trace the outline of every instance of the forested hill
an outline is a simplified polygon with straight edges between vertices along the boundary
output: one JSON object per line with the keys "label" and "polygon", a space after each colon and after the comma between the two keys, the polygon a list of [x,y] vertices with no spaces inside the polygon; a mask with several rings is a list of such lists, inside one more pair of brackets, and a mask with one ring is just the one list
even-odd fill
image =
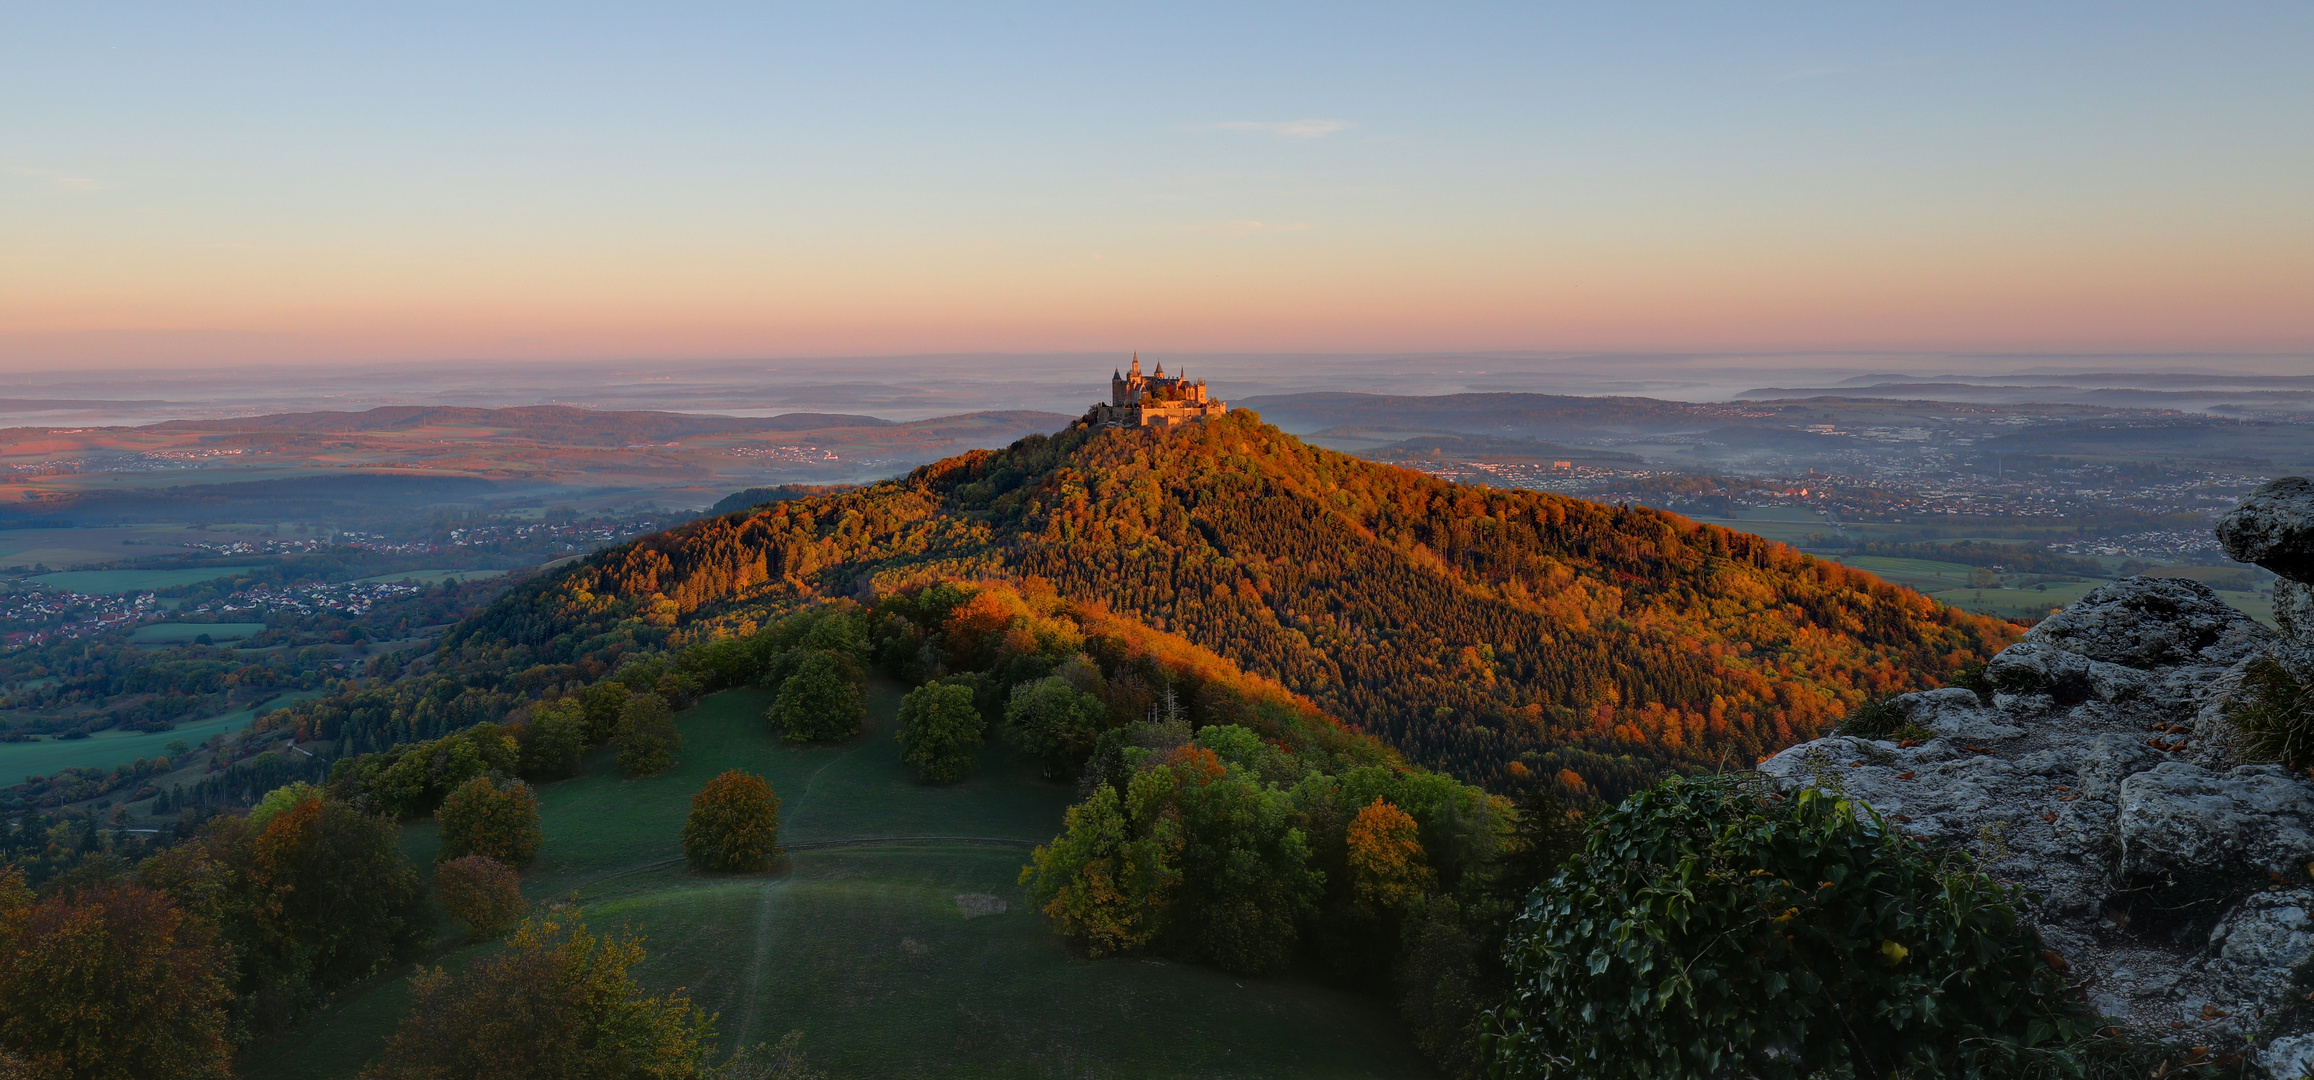
{"label": "forested hill", "polygon": [[2016,630],[1761,539],[1647,509],[1612,507],[1544,493],[1458,486],[1307,445],[1246,412],[1172,431],[1067,431],[928,465],[899,481],[712,518],[632,543],[516,591],[457,632],[464,643],[515,647],[541,661],[568,659],[626,627],[686,627],[731,611],[943,577],[1042,579],[1063,594],[1178,633],[1281,683],[1422,761],[1483,782],[1569,769],[1614,795],[1667,766],[1745,763],[1818,733],[1867,696],[1930,686],[2015,639]]}

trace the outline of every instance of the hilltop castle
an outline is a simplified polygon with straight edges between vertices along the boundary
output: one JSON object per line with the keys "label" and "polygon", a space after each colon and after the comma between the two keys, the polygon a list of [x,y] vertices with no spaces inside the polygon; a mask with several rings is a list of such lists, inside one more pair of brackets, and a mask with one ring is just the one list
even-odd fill
{"label": "hilltop castle", "polygon": [[1227,413],[1227,402],[1210,399],[1203,380],[1191,381],[1184,375],[1166,376],[1159,362],[1153,375],[1142,374],[1136,353],[1128,370],[1113,373],[1111,402],[1093,405],[1083,421],[1092,427],[1128,427],[1173,426]]}

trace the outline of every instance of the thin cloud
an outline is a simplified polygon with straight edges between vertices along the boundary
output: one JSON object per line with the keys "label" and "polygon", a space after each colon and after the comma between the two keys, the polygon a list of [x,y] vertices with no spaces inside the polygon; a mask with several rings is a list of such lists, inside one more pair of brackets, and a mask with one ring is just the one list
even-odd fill
{"label": "thin cloud", "polygon": [[102,181],[94,178],[73,176],[46,170],[11,167],[5,171],[21,176],[48,181],[58,186],[73,190],[97,190],[108,186]]}
{"label": "thin cloud", "polygon": [[1252,220],[1205,223],[1194,227],[1197,231],[1219,235],[1247,235],[1265,233],[1306,232],[1313,227],[1308,223],[1293,222],[1283,223],[1268,223]]}
{"label": "thin cloud", "polygon": [[1236,121],[1199,125],[1186,125],[1183,130],[1202,132],[1223,132],[1266,135],[1278,138],[1304,140],[1315,139],[1353,127],[1349,122],[1319,119],[1305,119],[1289,121]]}

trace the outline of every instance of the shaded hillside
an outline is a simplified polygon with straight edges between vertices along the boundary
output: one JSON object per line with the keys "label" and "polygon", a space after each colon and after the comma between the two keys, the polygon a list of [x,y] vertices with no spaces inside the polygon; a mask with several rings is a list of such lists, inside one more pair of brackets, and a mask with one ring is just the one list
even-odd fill
{"label": "shaded hillside", "polygon": [[1461,487],[1307,445],[1246,413],[1173,432],[1067,432],[952,458],[895,481],[835,496],[787,502],[697,523],[625,546],[514,594],[460,632],[466,641],[518,646],[553,661],[633,619],[670,627],[733,604],[878,590],[945,575],[1042,578],[1063,593],[1180,634],[1376,733],[1415,759],[1485,781],[1568,768],[1615,792],[1668,765],[1742,764],[1816,733],[1867,696],[1929,686],[2014,639],[2014,627],[1940,606],[1914,593],[1760,539],[1645,509],[1620,509],[1544,493]]}

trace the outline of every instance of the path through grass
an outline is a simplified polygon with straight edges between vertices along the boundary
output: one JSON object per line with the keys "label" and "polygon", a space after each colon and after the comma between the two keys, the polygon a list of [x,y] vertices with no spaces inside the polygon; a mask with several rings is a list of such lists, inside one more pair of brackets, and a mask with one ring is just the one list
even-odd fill
{"label": "path through grass", "polygon": [[[984,748],[979,773],[954,787],[926,788],[911,782],[891,738],[901,688],[879,684],[870,693],[871,730],[841,746],[790,748],[767,735],[759,716],[770,695],[751,689],[716,695],[681,716],[683,763],[663,776],[625,780],[604,751],[590,758],[585,776],[540,789],[545,842],[525,884],[533,900],[577,900],[596,929],[624,926],[646,936],[650,957],[637,976],[656,991],[683,987],[715,1014],[724,1046],[771,1041],[799,1029],[810,1057],[846,1077],[1419,1077],[1431,1074],[1382,1003],[1299,981],[1242,979],[1187,965],[1139,959],[1088,962],[1066,952],[1029,908],[1016,878],[1031,846],[1054,836],[1072,792],[1041,780],[1034,766],[1006,746]],[[770,876],[694,876],[683,868],[678,834],[692,793],[725,767],[763,774],[782,798],[782,842],[797,846]],[[243,1074],[261,1080],[351,1077],[377,1049],[407,1003],[405,983],[394,978],[253,1057]],[[438,844],[429,822],[405,830],[405,849],[427,864]],[[487,946],[452,951],[451,963],[469,962]]]}

